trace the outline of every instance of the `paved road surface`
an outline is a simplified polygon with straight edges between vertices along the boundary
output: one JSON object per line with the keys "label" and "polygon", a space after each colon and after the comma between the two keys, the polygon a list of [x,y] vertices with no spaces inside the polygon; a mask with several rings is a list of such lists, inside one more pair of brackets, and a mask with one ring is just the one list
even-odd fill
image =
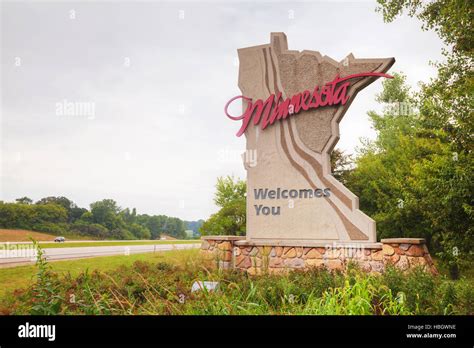
{"label": "paved road surface", "polygon": [[[194,243],[192,244],[167,244],[145,245],[102,246],[90,247],[52,248],[43,249],[47,260],[63,260],[83,258],[103,256],[120,255],[125,255],[143,253],[155,252],[171,250],[196,248],[200,247],[200,243]],[[0,250],[0,268],[16,266],[20,264],[26,264],[35,262],[31,250],[26,251],[24,250]]]}
{"label": "paved road surface", "polygon": [[[137,239],[133,240],[66,240],[66,243],[94,243],[111,242],[115,243],[120,242],[118,243],[137,242],[155,242],[159,241],[160,243],[182,241],[190,241],[188,240],[177,239],[169,240],[150,240]],[[12,241],[14,242],[6,241],[8,242],[2,241],[4,242],[0,242],[0,244],[32,244],[32,242],[30,241]],[[38,241],[36,242],[40,244],[49,243],[55,243],[53,239],[48,241]]]}

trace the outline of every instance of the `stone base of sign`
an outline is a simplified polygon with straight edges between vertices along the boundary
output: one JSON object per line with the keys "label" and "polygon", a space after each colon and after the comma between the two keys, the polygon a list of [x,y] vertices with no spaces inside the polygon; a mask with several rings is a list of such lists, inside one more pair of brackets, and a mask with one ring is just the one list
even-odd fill
{"label": "stone base of sign", "polygon": [[315,267],[325,268],[331,270],[344,270],[350,262],[358,264],[361,269],[369,273],[382,273],[389,264],[403,270],[420,266],[434,274],[438,274],[423,238],[404,238],[382,239],[380,243],[324,244],[307,242],[303,243],[299,242],[270,241],[258,242],[247,241],[245,237],[229,236],[204,236],[202,238],[201,252],[204,258],[220,269],[236,269],[244,271],[251,275],[266,273],[283,273],[297,269],[307,269]]}

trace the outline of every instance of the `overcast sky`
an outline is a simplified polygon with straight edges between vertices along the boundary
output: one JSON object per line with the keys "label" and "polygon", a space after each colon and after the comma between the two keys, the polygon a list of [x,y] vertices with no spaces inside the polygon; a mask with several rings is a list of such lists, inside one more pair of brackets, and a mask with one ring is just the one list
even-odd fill
{"label": "overcast sky", "polygon": [[[25,195],[35,200],[51,195],[66,196],[82,206],[104,198],[113,198],[123,207],[136,207],[139,213],[165,214],[189,220],[205,218],[217,210],[212,200],[216,178],[223,175],[246,176],[239,155],[245,149],[245,139],[234,137],[240,125],[224,117],[223,107],[228,99],[240,93],[237,85],[238,71],[236,48],[269,43],[270,32],[286,32],[290,50],[316,50],[339,61],[351,52],[358,58],[396,57],[396,62],[391,71],[404,71],[414,89],[419,81],[426,81],[436,73],[429,60],[440,60],[442,43],[433,32],[423,32],[418,21],[405,17],[386,25],[372,1],[260,2],[106,2],[9,2],[2,5],[1,31],[2,47],[1,163],[0,200],[11,201]],[[337,147],[352,153],[362,137],[375,137],[365,112],[378,107],[373,98],[381,89],[381,79],[360,92],[341,123],[341,139]],[[65,101],[87,105],[94,108],[91,113],[76,108],[73,115],[60,113]]]}

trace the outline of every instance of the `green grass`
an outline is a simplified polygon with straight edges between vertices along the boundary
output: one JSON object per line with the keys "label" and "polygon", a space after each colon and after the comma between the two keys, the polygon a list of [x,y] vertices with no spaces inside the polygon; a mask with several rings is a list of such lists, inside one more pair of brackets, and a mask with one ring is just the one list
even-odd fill
{"label": "green grass", "polygon": [[[54,243],[56,242],[48,243],[40,243],[41,248],[55,248],[78,247],[88,247],[111,246],[117,246],[148,245],[173,244],[185,244],[200,243],[200,240],[157,240],[155,241],[109,241],[87,242],[74,242]],[[0,247],[8,245],[8,249],[19,248],[27,248],[33,245],[30,243],[22,243],[10,244],[0,243]]]}
{"label": "green grass", "polygon": [[[112,270],[120,266],[129,266],[138,261],[161,262],[175,262],[181,257],[198,253],[198,250],[190,250],[162,251],[155,253],[137,254],[99,257],[64,261],[55,261],[50,263],[52,270],[60,274],[65,274],[70,272],[73,276],[87,270],[98,270],[103,271]],[[24,288],[34,282],[37,269],[35,265],[22,266],[7,268],[0,268],[0,298],[4,297],[6,293],[11,292],[16,289]]]}
{"label": "green grass", "polygon": [[[474,282],[468,278],[452,281],[442,275],[436,276],[417,268],[404,272],[389,266],[382,275],[364,273],[352,263],[346,273],[332,272],[322,269],[311,269],[307,271],[295,271],[281,275],[263,274],[259,276],[252,276],[236,271],[220,271],[215,269],[215,260],[203,260],[196,249],[127,256],[123,255],[70,261],[42,262],[37,266],[25,266],[0,270],[0,282],[3,286],[0,299],[0,314],[40,314],[97,315],[108,314],[213,315],[270,314],[287,315],[291,314],[328,315],[389,315],[474,314]],[[219,281],[219,288],[212,292],[205,291],[191,292],[191,287],[196,280]]]}
{"label": "green grass", "polygon": [[[46,262],[41,262],[35,271],[39,276],[28,290],[16,290],[13,296],[8,295],[0,300],[0,314],[35,314],[100,315],[106,314],[131,315],[135,314],[186,315],[252,315],[267,314],[289,315],[293,314],[324,315],[375,315],[464,314],[474,314],[474,284],[464,279],[457,281],[448,281],[443,277],[436,277],[418,268],[405,273],[390,267],[383,275],[367,274],[351,266],[347,273],[331,272],[321,269],[312,269],[305,272],[296,271],[283,275],[265,274],[253,277],[237,271],[220,271],[213,269],[210,264],[198,256],[198,250],[180,250],[134,261],[133,257],[120,257],[126,261],[122,263],[119,258],[102,258],[100,264],[89,265],[101,271],[81,271],[86,265],[78,265],[78,269],[63,268],[70,262],[52,263],[53,273]],[[204,290],[191,293],[191,287],[196,280],[219,281],[219,289],[211,292]]]}

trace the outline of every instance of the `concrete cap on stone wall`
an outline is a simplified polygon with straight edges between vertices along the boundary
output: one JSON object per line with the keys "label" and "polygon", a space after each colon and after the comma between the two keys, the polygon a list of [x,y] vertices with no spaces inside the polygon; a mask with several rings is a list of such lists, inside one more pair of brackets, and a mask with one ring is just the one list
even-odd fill
{"label": "concrete cap on stone wall", "polygon": [[389,238],[385,239],[382,239],[381,242],[385,244],[422,244],[426,243],[426,240],[423,238]]}
{"label": "concrete cap on stone wall", "polygon": [[210,240],[229,241],[234,241],[245,240],[246,237],[244,236],[236,236],[218,235],[211,235],[207,236],[201,236],[201,239],[204,240]]}
{"label": "concrete cap on stone wall", "polygon": [[278,240],[274,239],[274,240],[257,241],[253,240],[252,241],[244,240],[236,241],[233,245],[240,246],[270,246],[293,247],[320,247],[327,248],[325,247],[338,248],[357,248],[378,249],[382,249],[382,243],[373,243],[352,241],[348,242],[337,242],[329,241],[325,242],[311,241],[300,241],[282,240]]}

